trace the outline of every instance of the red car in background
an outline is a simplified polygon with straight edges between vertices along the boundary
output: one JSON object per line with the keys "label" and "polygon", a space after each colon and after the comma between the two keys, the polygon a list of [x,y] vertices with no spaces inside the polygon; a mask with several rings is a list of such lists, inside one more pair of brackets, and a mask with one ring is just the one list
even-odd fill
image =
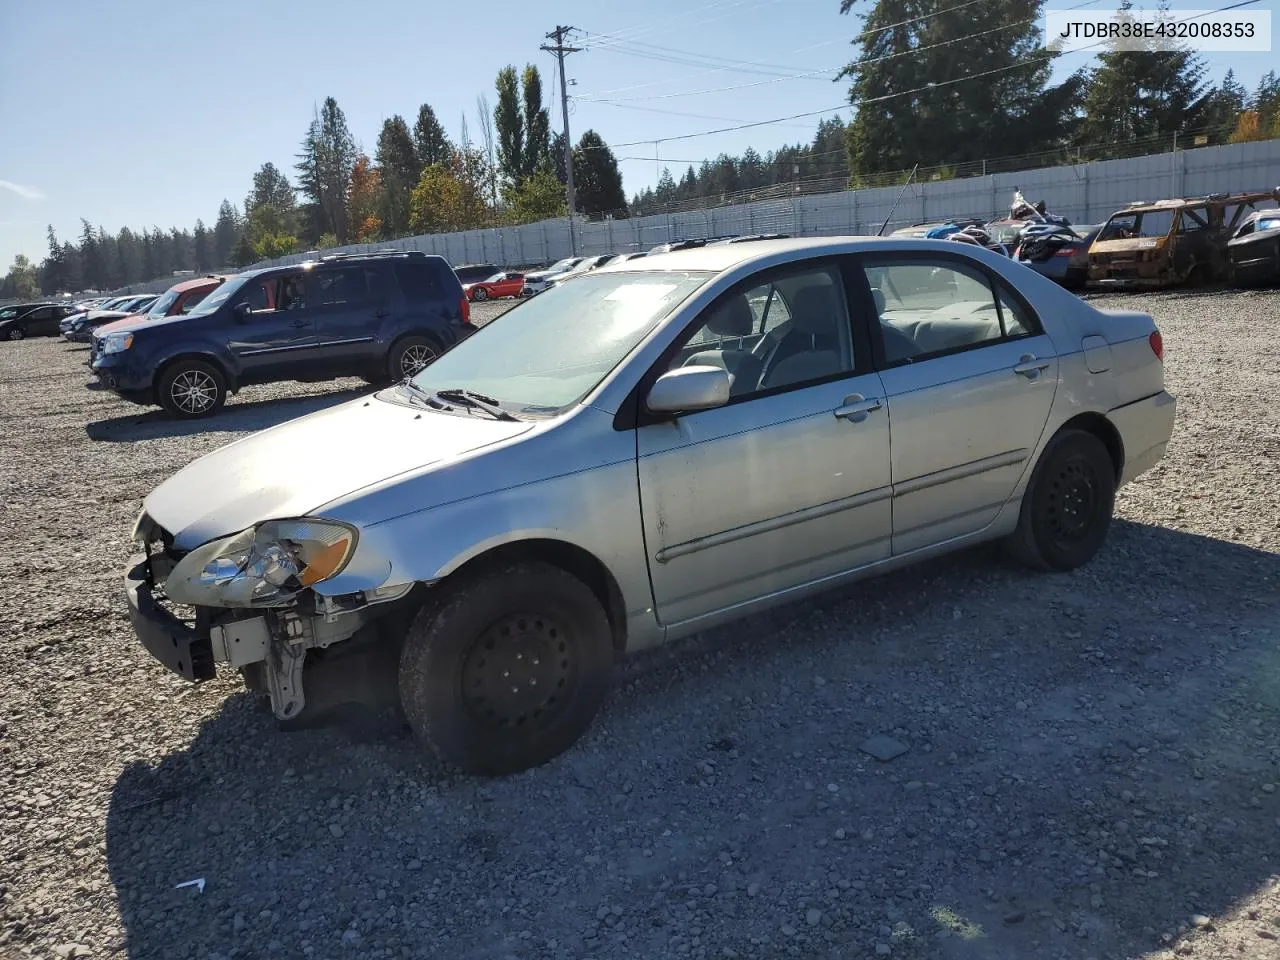
{"label": "red car in background", "polygon": [[468,299],[474,301],[480,301],[505,297],[519,297],[523,295],[524,287],[524,277],[523,273],[505,272],[500,272],[482,281],[463,285],[464,292]]}
{"label": "red car in background", "polygon": [[186,314],[230,277],[221,275],[208,275],[175,284],[159,297],[145,313],[129,315],[96,328],[92,332],[88,362],[91,366],[99,354],[101,339],[109,334],[123,330],[140,321],[153,320]]}

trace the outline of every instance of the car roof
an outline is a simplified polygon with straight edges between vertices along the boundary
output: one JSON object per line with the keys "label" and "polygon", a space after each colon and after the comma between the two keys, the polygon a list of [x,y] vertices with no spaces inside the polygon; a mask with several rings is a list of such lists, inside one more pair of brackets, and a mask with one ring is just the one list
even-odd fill
{"label": "car roof", "polygon": [[216,286],[230,278],[226,275],[208,275],[204,276],[185,280],[173,285],[169,290],[175,291],[181,293],[195,289],[199,289],[208,286]]}
{"label": "car roof", "polygon": [[597,273],[683,271],[720,273],[742,265],[778,259],[778,255],[794,252],[813,256],[897,250],[954,250],[958,245],[951,242],[868,236],[843,236],[845,237],[793,238],[757,241],[750,243],[710,245],[670,252],[652,253],[642,259],[613,261],[599,268]]}

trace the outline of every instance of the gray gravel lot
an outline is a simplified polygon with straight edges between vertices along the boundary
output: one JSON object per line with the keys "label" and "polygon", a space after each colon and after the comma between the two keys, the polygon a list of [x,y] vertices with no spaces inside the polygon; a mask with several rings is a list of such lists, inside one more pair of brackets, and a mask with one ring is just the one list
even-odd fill
{"label": "gray gravel lot", "polygon": [[[561,760],[513,778],[485,781],[451,775],[423,756],[395,721],[376,717],[285,735],[230,676],[195,688],[168,674],[134,643],[119,592],[131,525],[145,493],[195,456],[257,429],[353,396],[363,383],[250,387],[207,424],[180,424],[87,388],[82,349],[48,339],[0,345],[0,957],[744,957],[1058,958],[1280,956],[1280,465],[1280,292],[1210,293],[1101,300],[1151,311],[1161,326],[1180,414],[1167,461],[1121,493],[1111,541],[1096,561],[1072,575],[1027,575],[985,548],[878,579],[632,660],[592,732]],[[875,733],[909,748],[885,763],[859,749]]]}

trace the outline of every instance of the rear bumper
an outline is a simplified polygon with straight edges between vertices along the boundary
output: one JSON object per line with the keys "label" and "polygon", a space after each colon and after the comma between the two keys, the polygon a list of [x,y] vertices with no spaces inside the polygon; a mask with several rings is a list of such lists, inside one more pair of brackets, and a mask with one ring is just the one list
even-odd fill
{"label": "rear bumper", "polygon": [[211,640],[157,604],[154,599],[148,573],[148,560],[143,554],[133,558],[131,567],[125,578],[125,587],[131,624],[137,637],[145,649],[168,669],[190,681],[199,681],[214,678],[215,672]]}
{"label": "rear bumper", "polygon": [[1176,411],[1176,399],[1167,392],[1163,391],[1152,396],[1108,411],[1108,418],[1120,433],[1125,454],[1125,461],[1119,485],[1127,483],[1151,468],[1162,459],[1172,434]]}

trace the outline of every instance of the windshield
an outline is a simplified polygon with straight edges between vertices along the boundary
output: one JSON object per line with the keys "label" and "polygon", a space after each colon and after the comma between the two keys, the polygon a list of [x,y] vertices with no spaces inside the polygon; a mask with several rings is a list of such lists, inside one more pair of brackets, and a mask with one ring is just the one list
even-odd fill
{"label": "windshield", "polygon": [[505,279],[505,274],[500,272],[486,278],[483,282],[488,283],[496,283]]}
{"label": "windshield", "polygon": [[1280,218],[1264,218],[1257,221],[1257,231],[1263,231],[1280,228]]}
{"label": "windshield", "polygon": [[209,314],[215,311],[232,297],[235,293],[241,289],[250,278],[242,276],[227,281],[217,288],[201,301],[195,308],[188,312],[185,316],[201,316]]}
{"label": "windshield", "polygon": [[579,262],[578,258],[570,257],[556,262],[545,270],[546,273],[552,273],[565,271],[574,265]]}
{"label": "windshield", "polygon": [[169,309],[177,299],[179,295],[176,290],[169,290],[163,295],[152,305],[146,316],[151,319],[161,318],[167,315]]}
{"label": "windshield", "polygon": [[585,397],[674,308],[714,275],[707,273],[620,273],[591,274],[531,299],[494,320],[421,371],[412,379],[415,386],[428,391],[464,389],[493,398],[517,412],[553,413]]}
{"label": "windshield", "polygon": [[989,224],[987,228],[989,237],[994,242],[1009,245],[1016,241],[1027,224],[1019,223],[1017,224]]}
{"label": "windshield", "polygon": [[1167,236],[1172,228],[1174,216],[1174,210],[1150,210],[1113,216],[1107,223],[1097,238],[1102,241],[1121,240],[1141,238],[1162,238]]}

